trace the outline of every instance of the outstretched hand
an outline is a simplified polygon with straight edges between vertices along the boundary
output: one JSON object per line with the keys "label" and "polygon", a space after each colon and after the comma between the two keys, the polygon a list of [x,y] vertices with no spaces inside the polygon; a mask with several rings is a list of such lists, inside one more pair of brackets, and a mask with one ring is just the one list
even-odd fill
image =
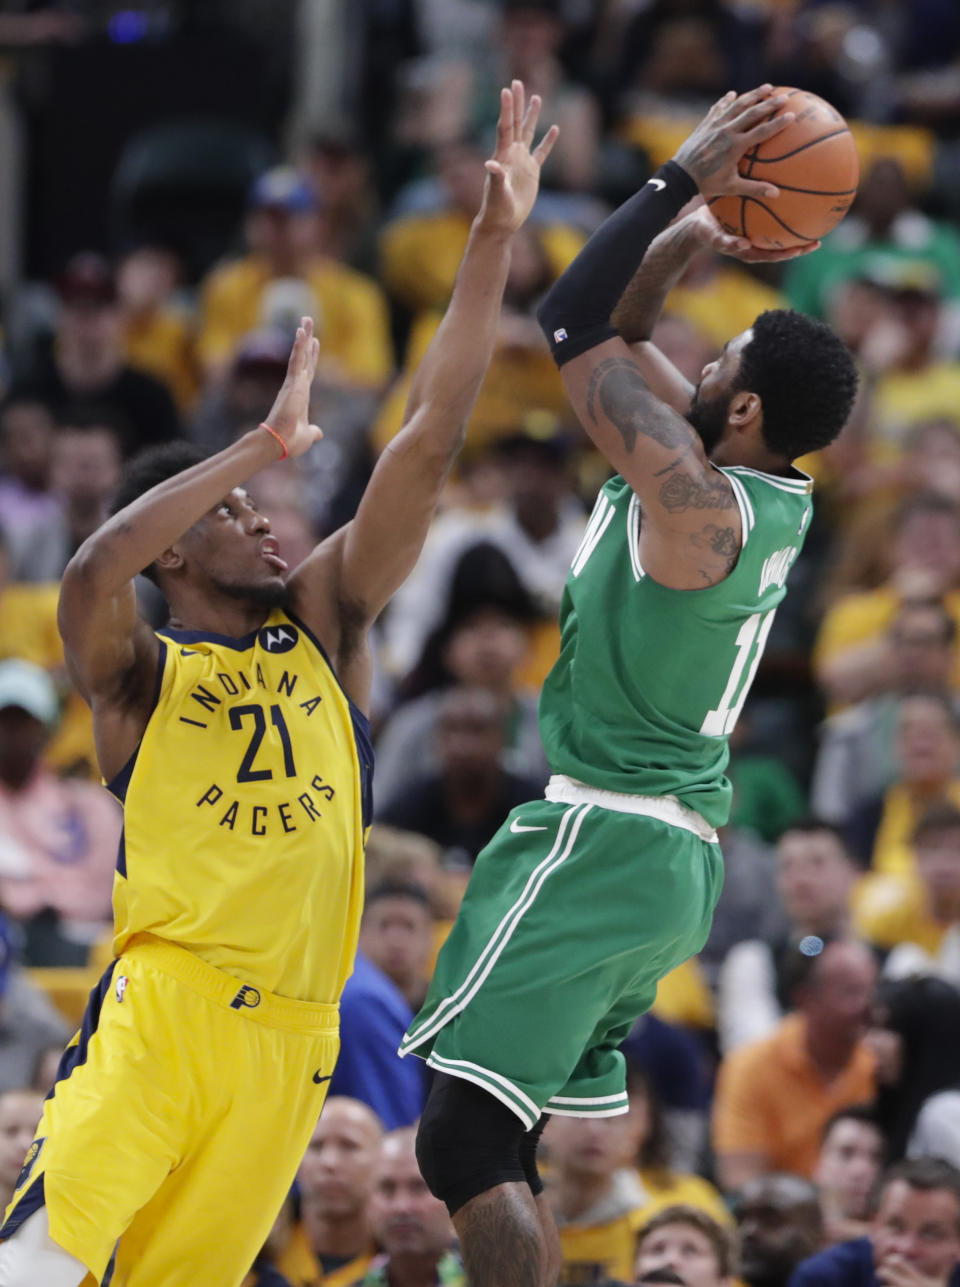
{"label": "outstretched hand", "polygon": [[771,198],[779,195],[779,191],[771,182],[744,178],[738,171],[738,162],[749,149],[774,136],[795,120],[795,113],[783,112],[770,119],[788,101],[785,95],[774,94],[773,86],[766,84],[738,96],[733,90],[718,100],[672,158],[689,174],[705,197],[729,194]]}
{"label": "outstretched hand", "polygon": [[684,222],[703,247],[748,263],[777,263],[800,257],[818,249],[821,243],[817,240],[793,247],[778,249],[767,249],[756,246],[746,238],[727,233],[721,226],[707,206],[703,205],[685,217]]}
{"label": "outstretched hand", "polygon": [[323,437],[322,430],[309,422],[309,408],[310,394],[319,356],[319,343],[313,333],[313,319],[303,316],[292,348],[285,378],[266,421],[286,442],[288,457],[300,456]]}
{"label": "outstretched hand", "polygon": [[535,94],[526,105],[523,82],[514,80],[510,89],[501,89],[501,105],[494,156],[485,163],[487,174],[479,220],[484,229],[511,234],[522,226],[533,207],[538,191],[541,168],[558,137],[559,129],[553,124],[534,149],[532,145],[542,100]]}

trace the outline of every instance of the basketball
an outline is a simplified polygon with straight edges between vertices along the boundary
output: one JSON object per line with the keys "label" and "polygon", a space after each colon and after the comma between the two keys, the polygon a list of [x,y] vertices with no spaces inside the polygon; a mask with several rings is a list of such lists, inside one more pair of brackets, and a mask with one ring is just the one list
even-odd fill
{"label": "basketball", "polygon": [[784,249],[821,238],[843,218],[853,202],[859,179],[859,160],[855,142],[844,118],[828,102],[816,95],[800,89],[781,87],[773,93],[789,96],[777,113],[795,112],[795,120],[782,131],[748,151],[739,162],[739,171],[745,178],[768,180],[780,189],[780,197],[767,200],[750,196],[733,195],[714,198],[709,206],[726,232],[749,239],[755,246],[766,249]]}

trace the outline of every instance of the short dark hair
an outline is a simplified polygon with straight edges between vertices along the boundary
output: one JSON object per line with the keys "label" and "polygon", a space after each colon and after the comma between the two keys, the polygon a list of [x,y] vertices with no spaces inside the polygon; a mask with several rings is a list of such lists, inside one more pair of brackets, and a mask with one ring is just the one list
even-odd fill
{"label": "short dark hair", "polygon": [[736,388],[757,393],[763,406],[763,439],[771,454],[792,460],[828,445],[838,437],[850,414],[857,391],[858,377],[853,358],[839,337],[825,324],[797,311],[780,309],[763,311],[752,326],[752,338],[742,351]]}
{"label": "short dark hair", "polygon": [[[184,440],[177,440],[150,447],[137,454],[127,465],[110,508],[111,515],[115,515],[154,487],[206,459],[206,453],[197,446]],[[143,574],[156,584],[156,576],[152,564],[142,570]]]}
{"label": "short dark hair", "polygon": [[948,801],[939,801],[930,805],[921,815],[914,828],[911,838],[913,843],[917,844],[923,839],[930,835],[946,831],[960,830],[960,810],[955,805]]}
{"label": "short dark hair", "polygon": [[809,814],[786,825],[780,836],[781,841],[786,835],[794,833],[809,835],[823,833],[828,833],[835,839],[842,848],[848,860],[853,862],[846,837],[841,829],[835,824],[813,814]]}
{"label": "short dark hair", "polygon": [[[948,1161],[938,1157],[925,1156],[898,1162],[889,1168],[881,1175],[874,1192],[873,1209],[877,1209],[886,1190],[895,1182],[902,1181],[912,1188],[924,1192],[946,1190],[954,1196],[960,1209],[960,1171]],[[960,1212],[958,1212],[958,1228],[960,1228]]]}
{"label": "short dark hair", "polygon": [[884,1133],[876,1111],[871,1104],[864,1103],[846,1106],[834,1112],[827,1120],[821,1131],[821,1143],[825,1143],[835,1126],[843,1121],[854,1121],[872,1127],[883,1137]]}
{"label": "short dark hair", "polygon": [[417,903],[432,917],[432,911],[429,895],[422,885],[414,882],[385,881],[376,885],[365,894],[364,913],[378,902],[394,899],[401,899]]}
{"label": "short dark hair", "polygon": [[676,1204],[657,1211],[639,1230],[637,1244],[638,1248],[649,1235],[670,1224],[682,1224],[698,1229],[710,1242],[717,1261],[718,1272],[721,1277],[733,1277],[738,1271],[738,1239],[734,1230],[721,1224],[701,1208],[686,1204]]}

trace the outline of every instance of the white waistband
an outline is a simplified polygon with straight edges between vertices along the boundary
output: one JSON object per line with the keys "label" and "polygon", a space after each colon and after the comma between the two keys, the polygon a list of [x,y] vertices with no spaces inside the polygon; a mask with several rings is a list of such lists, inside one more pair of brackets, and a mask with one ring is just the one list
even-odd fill
{"label": "white waistband", "polygon": [[675,796],[669,795],[659,797],[627,794],[591,787],[565,775],[551,775],[544,795],[547,801],[574,804],[586,803],[610,810],[653,817],[696,834],[704,841],[715,844],[718,840],[716,830],[697,812],[682,804]]}

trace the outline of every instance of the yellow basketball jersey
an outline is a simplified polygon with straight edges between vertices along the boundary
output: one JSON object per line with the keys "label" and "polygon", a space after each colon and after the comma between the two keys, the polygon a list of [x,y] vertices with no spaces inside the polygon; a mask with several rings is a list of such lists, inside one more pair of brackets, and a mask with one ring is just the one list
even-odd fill
{"label": "yellow basketball jersey", "polygon": [[124,805],[124,828],[114,885],[115,951],[118,955],[134,934],[147,932],[175,943],[251,986],[300,1000],[335,1003],[352,968],[362,907],[364,834],[371,810],[373,758],[368,723],[342,690],[319,643],[299,620],[276,609],[262,628],[242,638],[168,629],[159,633],[161,648],[156,704],[139,747],[109,788]]}

